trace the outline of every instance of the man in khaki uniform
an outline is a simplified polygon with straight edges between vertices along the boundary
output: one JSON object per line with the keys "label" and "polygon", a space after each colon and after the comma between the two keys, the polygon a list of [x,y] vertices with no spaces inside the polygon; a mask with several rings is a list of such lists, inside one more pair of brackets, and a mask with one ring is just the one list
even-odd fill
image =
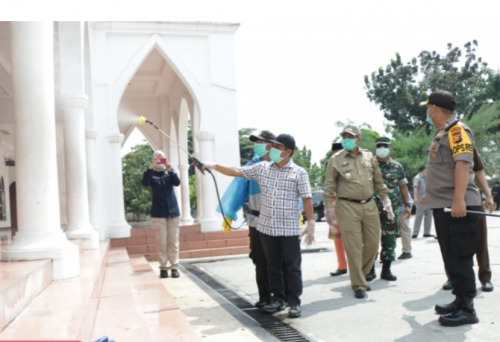
{"label": "man in khaki uniform", "polygon": [[[327,223],[332,224],[335,216],[339,224],[347,256],[351,285],[356,298],[365,298],[365,291],[370,289],[367,284],[365,277],[369,272],[376,258],[381,230],[380,225],[379,213],[373,197],[375,190],[379,195],[383,204],[383,208],[390,218],[394,217],[387,187],[383,183],[382,176],[376,160],[370,151],[358,147],[361,140],[360,130],[357,126],[349,124],[345,126],[341,134],[343,139],[342,144],[344,149],[332,155],[327,166],[325,182],[323,188],[323,193],[325,208],[329,208],[326,212]],[[337,204],[335,212],[331,209],[332,198],[335,193],[337,197]]]}

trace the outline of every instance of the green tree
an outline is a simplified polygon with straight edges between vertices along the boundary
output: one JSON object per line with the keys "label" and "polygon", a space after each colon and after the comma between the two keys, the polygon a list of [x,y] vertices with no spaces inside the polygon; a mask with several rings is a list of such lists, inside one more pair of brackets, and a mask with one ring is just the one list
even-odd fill
{"label": "green tree", "polygon": [[249,136],[257,130],[253,128],[243,128],[238,131],[239,135],[240,160],[240,165],[242,166],[252,159],[254,155],[254,143],[249,140]]}
{"label": "green tree", "polygon": [[311,167],[311,162],[312,152],[305,147],[304,145],[302,149],[296,149],[292,157],[294,163],[303,168],[307,171],[309,172]]}
{"label": "green tree", "polygon": [[448,90],[456,96],[457,102],[456,112],[460,115],[471,115],[483,104],[490,100],[494,100],[500,98],[500,79],[498,74],[487,68],[487,63],[476,55],[477,40],[464,44],[464,52],[459,48],[448,44],[446,53],[441,55],[435,51],[430,52],[425,50],[405,64],[398,53],[385,69],[381,67],[370,75],[364,77],[365,89],[368,98],[379,106],[387,119],[394,122],[394,127],[404,132],[414,131],[415,127],[424,123],[426,118],[426,109],[419,107],[419,103],[427,98],[428,94],[437,90]]}
{"label": "green tree", "polygon": [[126,211],[134,214],[134,220],[138,221],[141,214],[149,214],[151,207],[151,189],[142,185],[141,182],[143,174],[149,166],[153,152],[152,148],[147,144],[143,144],[132,147],[132,151],[122,158],[123,185],[124,193],[124,199]]}

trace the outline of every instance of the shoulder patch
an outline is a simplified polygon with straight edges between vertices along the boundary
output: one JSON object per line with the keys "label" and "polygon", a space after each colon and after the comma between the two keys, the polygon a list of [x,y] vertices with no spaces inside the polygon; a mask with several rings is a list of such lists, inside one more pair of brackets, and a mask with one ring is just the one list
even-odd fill
{"label": "shoulder patch", "polygon": [[449,129],[448,135],[450,147],[453,157],[454,157],[460,154],[467,153],[473,153],[473,146],[469,136],[465,130],[461,125],[455,125]]}

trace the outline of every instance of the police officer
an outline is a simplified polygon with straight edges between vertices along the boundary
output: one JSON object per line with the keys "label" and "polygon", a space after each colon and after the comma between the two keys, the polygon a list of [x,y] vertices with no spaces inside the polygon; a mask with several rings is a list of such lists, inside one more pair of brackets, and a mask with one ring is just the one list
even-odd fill
{"label": "police officer", "polygon": [[[379,214],[373,197],[374,189],[378,193],[389,218],[394,217],[387,187],[383,183],[382,176],[378,167],[377,162],[370,151],[358,147],[361,141],[360,129],[355,125],[347,124],[341,133],[343,150],[333,154],[329,161],[327,168],[323,194],[326,211],[326,217],[328,224],[333,225],[336,216],[341,232],[347,256],[351,286],[357,298],[364,298],[369,289],[365,277],[369,272],[374,262],[377,253],[380,234],[380,225]],[[337,197],[336,215],[332,209],[332,198],[335,193]]]}
{"label": "police officer", "polygon": [[[389,192],[389,198],[392,204],[393,211],[397,212],[403,198],[405,207],[403,214],[405,218],[409,218],[411,214],[411,208],[407,186],[408,182],[406,178],[405,172],[401,164],[389,157],[392,150],[391,140],[386,137],[380,137],[376,139],[376,157],[383,181]],[[391,220],[387,216],[387,212],[383,210],[383,203],[376,191],[374,196],[379,212],[381,228],[381,245],[382,249],[380,256],[383,266],[380,278],[390,281],[398,280],[396,276],[392,274],[390,267],[392,262],[395,261],[396,235],[400,234],[397,213]]]}
{"label": "police officer", "polygon": [[[467,210],[480,211],[481,200],[479,192],[474,180],[473,162],[474,136],[469,127],[459,121],[454,114],[456,104],[454,96],[446,91],[436,91],[429,96],[427,101],[421,103],[421,106],[427,106],[427,121],[437,127],[438,131],[432,140],[428,155],[427,168],[425,205],[432,210],[438,239],[445,267],[448,271],[456,298],[452,303],[444,305],[436,305],[435,310],[440,316],[439,321],[442,325],[449,326],[478,323],[478,318],[474,309],[473,300],[476,294],[476,287],[473,266],[473,257],[476,252],[478,233],[478,215],[467,214]],[[443,210],[451,206],[451,213]]]}

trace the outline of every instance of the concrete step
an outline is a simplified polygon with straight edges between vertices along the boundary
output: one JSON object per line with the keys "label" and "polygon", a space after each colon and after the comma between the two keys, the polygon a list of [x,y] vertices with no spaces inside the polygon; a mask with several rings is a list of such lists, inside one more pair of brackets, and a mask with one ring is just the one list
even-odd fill
{"label": "concrete step", "polygon": [[129,256],[125,248],[115,248],[111,250],[94,327],[90,340],[93,341],[105,335],[116,341],[200,341],[184,314],[178,307],[159,278],[154,272],[143,256]]}
{"label": "concrete step", "polygon": [[51,283],[53,278],[52,271],[52,260],[48,259],[46,260],[27,261],[5,262],[0,262],[0,332],[27,306]]}
{"label": "concrete step", "polygon": [[[0,334],[0,340],[74,340],[89,341],[92,327],[94,323],[105,270],[105,264],[107,259],[109,247],[109,241],[104,241],[100,243],[99,249],[91,250],[85,250],[80,256],[80,276],[74,278],[52,282],[28,305],[22,310]],[[17,264],[16,268],[23,268]],[[50,266],[52,261],[48,260]]]}
{"label": "concrete step", "polygon": [[[214,248],[200,249],[180,252],[180,259],[188,259],[194,258],[213,257],[219,256],[238,255],[244,255],[249,253],[250,249],[248,243],[244,246],[238,246],[219,248]],[[158,261],[158,253],[149,253],[147,254],[132,254],[131,256],[135,257],[138,255],[143,255],[149,261]]]}

